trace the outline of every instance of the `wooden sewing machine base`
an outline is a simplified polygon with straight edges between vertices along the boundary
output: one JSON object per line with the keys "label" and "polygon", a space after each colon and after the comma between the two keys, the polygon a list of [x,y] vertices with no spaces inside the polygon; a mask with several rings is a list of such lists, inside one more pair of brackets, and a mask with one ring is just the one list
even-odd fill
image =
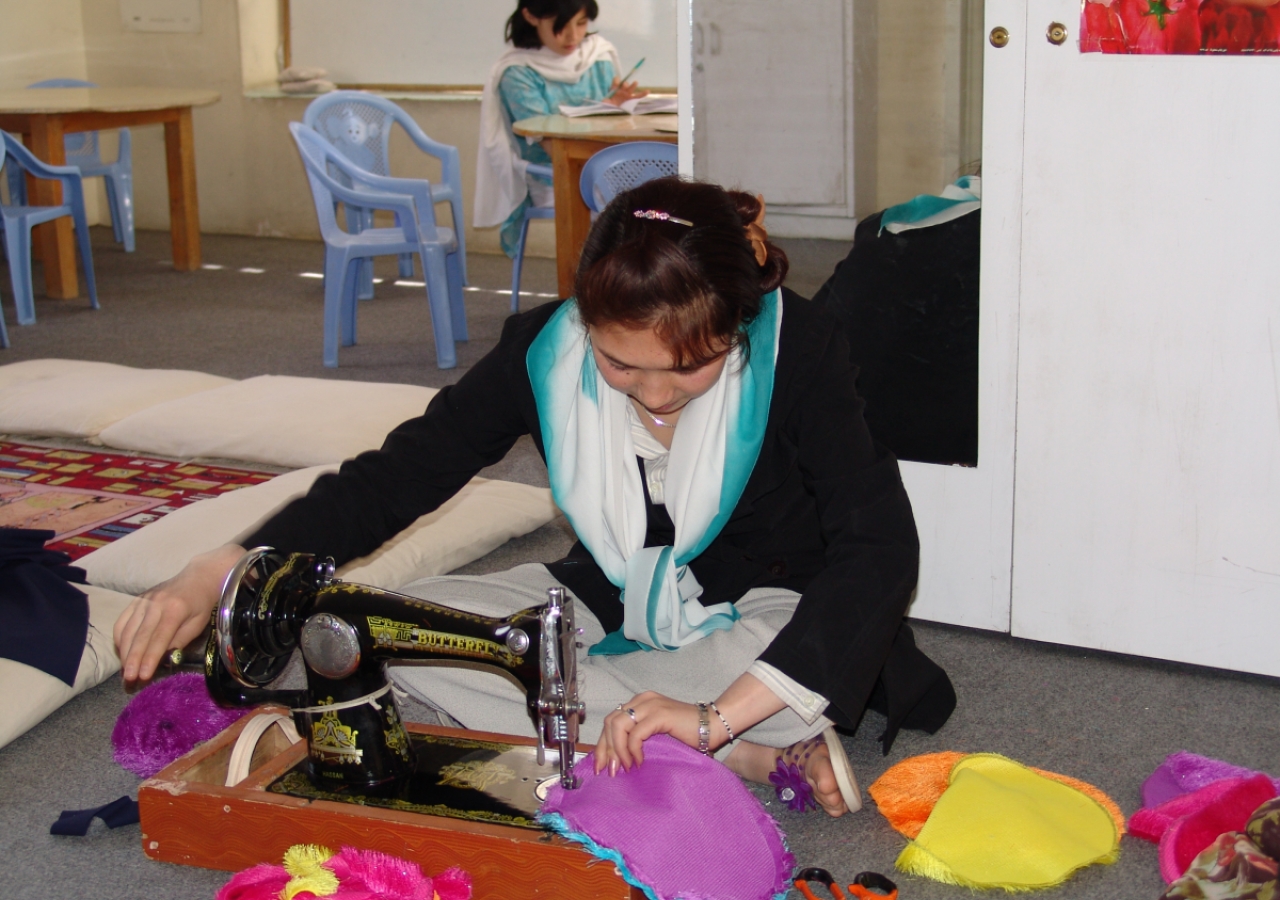
{"label": "wooden sewing machine base", "polygon": [[[267,786],[304,760],[306,743],[290,744],[278,727],[272,726],[258,742],[247,779],[233,787],[224,787],[232,748],[244,727],[255,715],[286,710],[262,707],[141,784],[139,795],[143,851],[154,860],[235,872],[263,862],[279,864],[287,848],[299,843],[316,843],[336,850],[343,846],[376,850],[415,861],[428,876],[457,865],[472,875],[474,900],[553,898],[560,900],[642,900],[644,894],[626,883],[611,864],[598,860],[574,843],[543,831],[268,792]],[[408,731],[510,743],[534,743],[509,736],[407,724]]]}

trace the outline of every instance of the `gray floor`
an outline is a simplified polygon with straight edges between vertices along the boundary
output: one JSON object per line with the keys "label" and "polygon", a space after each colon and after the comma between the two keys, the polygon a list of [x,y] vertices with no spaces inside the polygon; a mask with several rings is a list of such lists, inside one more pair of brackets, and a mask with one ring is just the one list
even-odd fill
{"label": "gray floor", "polygon": [[[460,368],[446,372],[435,369],[423,289],[380,284],[377,300],[360,305],[360,345],[343,350],[339,370],[320,366],[321,286],[299,273],[320,271],[321,245],[277,240],[205,236],[205,259],[224,268],[179,275],[166,265],[167,235],[140,233],[138,253],[124,255],[96,228],[95,253],[103,309],[92,313],[84,301],[37,300],[38,325],[16,327],[6,271],[0,271],[0,292],[14,347],[0,353],[0,363],[45,357],[96,359],[138,366],[198,369],[235,377],[272,373],[440,385],[456,379],[497,339],[510,297],[498,293],[509,281],[509,264],[501,258],[473,256],[468,301],[472,341],[459,347]],[[1139,805],[1141,780],[1169,753],[1183,748],[1280,775],[1280,681],[1054,646],[920,622],[919,643],[950,672],[959,696],[959,710],[937,736],[903,732],[889,757],[881,756],[875,739],[884,723],[872,713],[846,745],[863,787],[890,765],[911,755],[943,750],[990,751],[1091,782],[1110,794],[1128,815]],[[126,698],[116,677],[73,701],[0,753],[0,850],[12,862],[0,898],[211,898],[227,875],[151,862],[141,854],[137,827],[108,831],[99,824],[83,839],[50,837],[48,827],[61,809],[95,806],[136,790],[137,779],[113,763],[108,735]],[[771,804],[801,865],[822,865],[844,880],[867,868],[889,873],[904,843],[871,805],[839,821],[781,810]],[[1162,890],[1154,847],[1126,837],[1118,864],[1088,869],[1046,895],[1055,898],[1152,898]],[[571,540],[562,520],[498,549],[464,571],[483,572],[556,557]],[[791,286],[807,294],[820,284],[848,247],[821,241],[785,242],[795,264]],[[545,470],[527,441],[489,475],[545,485]],[[959,897],[969,892],[909,876],[896,876],[904,900]],[[555,288],[551,261],[531,260],[526,271],[525,291],[548,293]]]}

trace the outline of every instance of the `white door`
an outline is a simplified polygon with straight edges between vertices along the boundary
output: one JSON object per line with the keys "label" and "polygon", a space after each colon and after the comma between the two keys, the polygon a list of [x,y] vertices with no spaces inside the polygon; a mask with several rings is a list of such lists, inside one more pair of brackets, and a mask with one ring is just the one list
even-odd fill
{"label": "white door", "polygon": [[[975,469],[906,462],[900,463],[921,538],[921,570],[913,617],[999,631],[1009,631],[1014,487],[1014,435],[1018,341],[1019,250],[1022,162],[1023,71],[1019,41],[999,51],[987,44],[984,57],[982,249],[979,340],[979,453]],[[986,0],[986,30],[1013,14],[1024,15],[1023,0]]]}
{"label": "white door", "polygon": [[[1026,89],[1022,225],[1012,632],[1032,638],[1280,676],[1280,262],[1280,58],[1082,55],[1077,46],[1081,0],[1024,0],[1027,15],[999,22],[1025,38]],[[984,270],[1017,265],[1006,245],[983,261]],[[1051,22],[1065,23],[1071,38],[1057,47],[1044,37]],[[993,193],[999,183],[993,173],[984,185]]]}

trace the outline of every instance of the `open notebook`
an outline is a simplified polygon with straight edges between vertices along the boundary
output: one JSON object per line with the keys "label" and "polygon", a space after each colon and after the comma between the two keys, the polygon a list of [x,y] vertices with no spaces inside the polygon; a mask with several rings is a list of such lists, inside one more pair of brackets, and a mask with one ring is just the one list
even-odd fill
{"label": "open notebook", "polygon": [[559,105],[560,113],[568,117],[577,117],[599,115],[641,115],[677,112],[677,97],[672,94],[662,96],[649,96],[626,101],[620,105],[600,102],[577,106]]}

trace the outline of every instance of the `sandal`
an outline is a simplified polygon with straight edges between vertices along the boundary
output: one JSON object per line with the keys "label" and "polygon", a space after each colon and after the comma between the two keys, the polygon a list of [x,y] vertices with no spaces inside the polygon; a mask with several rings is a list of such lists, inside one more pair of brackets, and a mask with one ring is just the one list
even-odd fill
{"label": "sandal", "polygon": [[811,754],[822,742],[826,743],[839,791],[850,813],[861,809],[862,801],[856,779],[839,737],[833,728],[829,727],[819,736],[792,745],[781,752],[777,758],[775,771],[768,776],[776,791],[778,798],[794,811],[803,811],[809,808],[817,809],[819,805],[805,776],[805,766]]}

